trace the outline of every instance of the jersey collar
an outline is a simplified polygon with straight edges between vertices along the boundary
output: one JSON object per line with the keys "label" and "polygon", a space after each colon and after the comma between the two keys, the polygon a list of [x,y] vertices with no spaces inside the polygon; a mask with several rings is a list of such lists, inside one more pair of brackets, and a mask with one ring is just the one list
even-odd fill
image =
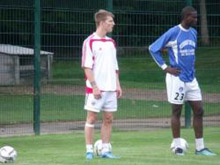
{"label": "jersey collar", "polygon": [[191,28],[187,29],[186,29],[180,24],[178,25],[181,30],[188,32],[190,29]]}

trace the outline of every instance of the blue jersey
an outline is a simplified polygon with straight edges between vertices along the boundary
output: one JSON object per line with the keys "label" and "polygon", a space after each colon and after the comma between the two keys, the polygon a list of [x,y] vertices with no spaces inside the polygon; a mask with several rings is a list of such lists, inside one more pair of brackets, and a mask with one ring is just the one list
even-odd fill
{"label": "blue jersey", "polygon": [[164,70],[167,66],[162,56],[161,50],[164,48],[168,48],[169,54],[169,58],[170,66],[181,70],[181,72],[179,75],[180,80],[184,82],[190,82],[194,79],[195,75],[195,50],[197,46],[197,32],[194,28],[185,29],[180,25],[178,25],[171,28],[153,43],[150,45],[149,50],[152,56],[158,65]]}

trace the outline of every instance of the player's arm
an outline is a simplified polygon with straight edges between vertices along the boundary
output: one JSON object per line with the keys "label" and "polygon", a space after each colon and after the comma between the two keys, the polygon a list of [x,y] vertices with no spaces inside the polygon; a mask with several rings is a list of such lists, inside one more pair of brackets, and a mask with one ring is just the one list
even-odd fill
{"label": "player's arm", "polygon": [[169,66],[163,70],[167,73],[169,73],[173,75],[178,76],[180,73],[182,71],[176,68],[173,68]]}
{"label": "player's arm", "polygon": [[162,56],[162,51],[166,46],[167,44],[170,40],[173,33],[172,34],[172,30],[169,30],[160,37],[153,43],[149,46],[149,51],[154,60],[158,65],[161,69],[168,73],[175,75],[178,75],[180,72],[181,71],[175,68],[172,68],[166,64]]}
{"label": "player's arm", "polygon": [[120,85],[119,72],[120,74],[119,70],[117,58],[115,58],[115,65],[116,79],[116,86],[117,98],[120,98],[122,95],[122,89]]}
{"label": "player's arm", "polygon": [[91,68],[84,67],[84,70],[85,74],[91,85],[93,90],[93,94],[96,99],[100,99],[101,97],[101,92],[98,87],[94,78],[94,76],[93,72]]}
{"label": "player's arm", "polygon": [[96,99],[100,99],[101,97],[101,93],[96,83],[94,76],[94,74],[91,68],[92,68],[94,63],[93,58],[93,54],[90,47],[89,42],[88,40],[85,40],[83,44],[82,51],[82,62],[81,66],[84,70],[86,78],[87,78],[90,83],[93,90],[93,94]]}
{"label": "player's arm", "polygon": [[119,72],[117,69],[116,74],[116,86],[117,90],[116,88],[117,96],[119,99],[122,95],[122,90],[120,85],[119,76]]}

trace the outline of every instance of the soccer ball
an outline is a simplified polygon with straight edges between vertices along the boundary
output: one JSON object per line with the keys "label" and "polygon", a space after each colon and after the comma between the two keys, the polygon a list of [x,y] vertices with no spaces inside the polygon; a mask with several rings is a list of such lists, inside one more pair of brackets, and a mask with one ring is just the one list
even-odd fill
{"label": "soccer ball", "polygon": [[[181,147],[180,145],[181,149],[183,149],[184,152],[188,152],[187,151],[189,147],[188,143],[187,142],[184,138],[180,138],[180,143]],[[172,152],[175,152],[176,147],[174,141],[174,139],[171,144],[170,148]]]}
{"label": "soccer ball", "polygon": [[17,154],[17,153],[13,147],[9,146],[5,146],[1,148],[0,149],[0,162],[3,163],[14,162],[16,160]]}
{"label": "soccer ball", "polygon": [[[94,145],[94,151],[95,155],[100,156],[102,151],[102,140],[100,139],[96,141]],[[109,151],[112,152],[112,146],[109,142],[109,146],[107,147],[109,147]]]}

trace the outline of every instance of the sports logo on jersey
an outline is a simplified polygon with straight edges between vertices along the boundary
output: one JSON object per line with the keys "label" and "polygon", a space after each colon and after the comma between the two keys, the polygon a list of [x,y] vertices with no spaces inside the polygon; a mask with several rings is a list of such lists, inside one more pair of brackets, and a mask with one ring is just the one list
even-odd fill
{"label": "sports logo on jersey", "polygon": [[181,48],[179,49],[183,49],[184,47],[189,45],[195,47],[195,45],[196,45],[194,41],[190,40],[184,40],[180,45],[179,47]]}
{"label": "sports logo on jersey", "polygon": [[183,87],[180,87],[179,90],[179,92],[182,92],[183,91]]}
{"label": "sports logo on jersey", "polygon": [[196,43],[194,41],[190,40],[185,40],[179,45],[180,51],[181,56],[190,56],[195,55],[195,49]]}
{"label": "sports logo on jersey", "polygon": [[96,103],[96,101],[92,101],[91,104],[94,106]]}

